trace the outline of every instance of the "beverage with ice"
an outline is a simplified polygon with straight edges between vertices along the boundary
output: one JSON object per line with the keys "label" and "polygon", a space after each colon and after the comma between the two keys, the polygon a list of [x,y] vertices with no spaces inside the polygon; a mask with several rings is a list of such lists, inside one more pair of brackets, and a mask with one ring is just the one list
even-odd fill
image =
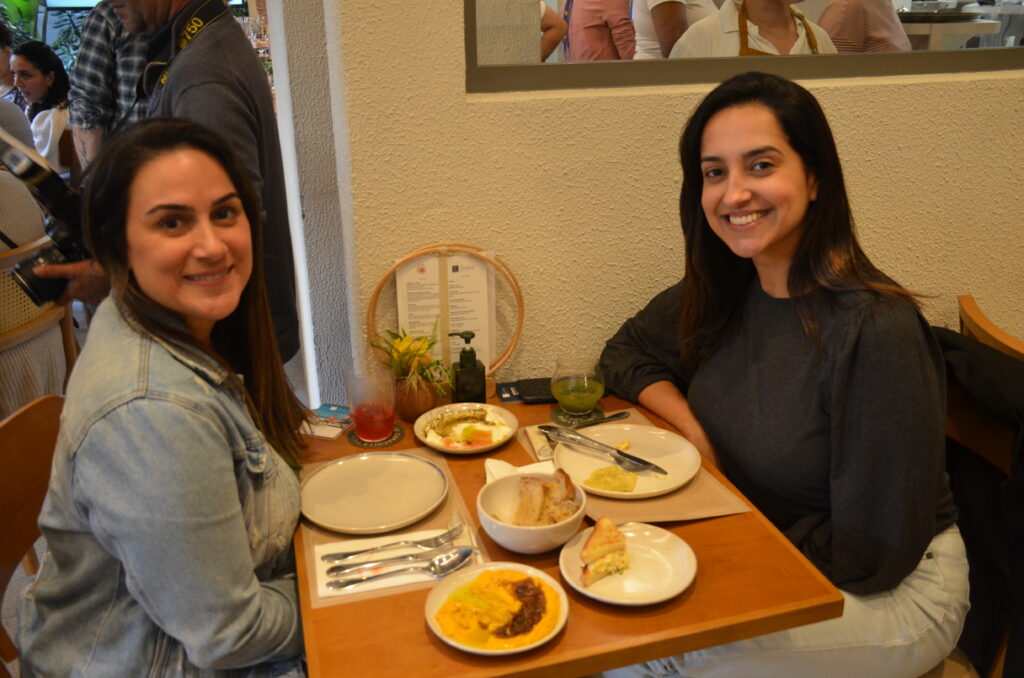
{"label": "beverage with ice", "polygon": [[389,437],[393,430],[395,418],[395,411],[393,406],[380,403],[365,403],[356,407],[352,412],[356,436],[364,442],[379,442]]}
{"label": "beverage with ice", "polygon": [[559,403],[563,411],[572,415],[583,415],[591,412],[604,393],[603,377],[595,359],[585,357],[570,356],[558,358],[555,371],[552,376],[551,385],[552,394]]}
{"label": "beverage with ice", "polygon": [[375,364],[344,369],[344,380],[348,401],[351,406],[355,434],[362,442],[373,443],[385,440],[392,434],[395,422],[395,382],[391,372]]}

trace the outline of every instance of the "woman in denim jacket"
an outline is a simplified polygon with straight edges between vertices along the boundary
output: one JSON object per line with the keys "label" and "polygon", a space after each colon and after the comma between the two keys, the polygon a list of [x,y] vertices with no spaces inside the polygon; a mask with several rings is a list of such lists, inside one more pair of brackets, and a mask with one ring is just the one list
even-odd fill
{"label": "woman in denim jacket", "polygon": [[123,131],[101,150],[85,195],[83,223],[88,245],[111,279],[112,295],[101,304],[68,387],[48,494],[39,521],[48,549],[35,583],[20,600],[18,635],[22,676],[301,676],[302,636],[290,544],[299,513],[299,489],[295,475],[282,458],[295,462],[304,410],[288,386],[275,345],[261,267],[258,200],[233,154],[216,135],[194,122],[154,118]]}

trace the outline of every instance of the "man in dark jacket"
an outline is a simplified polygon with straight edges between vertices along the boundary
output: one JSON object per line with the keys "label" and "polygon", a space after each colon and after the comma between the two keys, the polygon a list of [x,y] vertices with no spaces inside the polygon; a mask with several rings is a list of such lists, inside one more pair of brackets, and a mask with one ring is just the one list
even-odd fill
{"label": "man in dark jacket", "polygon": [[[273,322],[282,358],[287,361],[298,352],[299,339],[292,251],[287,212],[284,175],[273,101],[266,72],[243,31],[223,3],[204,0],[111,0],[110,4],[128,31],[148,35],[147,64],[140,85],[140,98],[149,98],[149,116],[174,116],[196,121],[219,133],[240,158],[260,199],[263,218],[263,252],[264,272]],[[61,269],[74,264],[47,268]]]}

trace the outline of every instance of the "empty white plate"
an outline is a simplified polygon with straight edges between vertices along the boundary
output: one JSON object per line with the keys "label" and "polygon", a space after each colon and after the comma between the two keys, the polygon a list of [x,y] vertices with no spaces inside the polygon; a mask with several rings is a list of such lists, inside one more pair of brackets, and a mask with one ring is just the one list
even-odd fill
{"label": "empty white plate", "polygon": [[373,452],[342,458],[318,469],[302,483],[301,504],[303,514],[314,523],[333,531],[356,534],[373,534],[391,531],[410,524],[427,515],[443,501],[447,493],[447,477],[437,466],[415,455],[396,453]]}

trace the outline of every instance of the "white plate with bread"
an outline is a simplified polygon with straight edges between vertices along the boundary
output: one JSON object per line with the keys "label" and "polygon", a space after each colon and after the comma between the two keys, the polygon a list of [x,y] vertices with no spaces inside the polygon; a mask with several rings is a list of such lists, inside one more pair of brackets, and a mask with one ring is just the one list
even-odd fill
{"label": "white plate with bread", "polygon": [[559,562],[561,572],[566,582],[583,595],[607,603],[631,606],[647,605],[662,602],[678,595],[688,588],[694,579],[697,568],[696,556],[686,542],[670,532],[650,524],[630,522],[617,527],[606,518],[601,518],[595,526],[579,533],[564,546],[560,553]]}

